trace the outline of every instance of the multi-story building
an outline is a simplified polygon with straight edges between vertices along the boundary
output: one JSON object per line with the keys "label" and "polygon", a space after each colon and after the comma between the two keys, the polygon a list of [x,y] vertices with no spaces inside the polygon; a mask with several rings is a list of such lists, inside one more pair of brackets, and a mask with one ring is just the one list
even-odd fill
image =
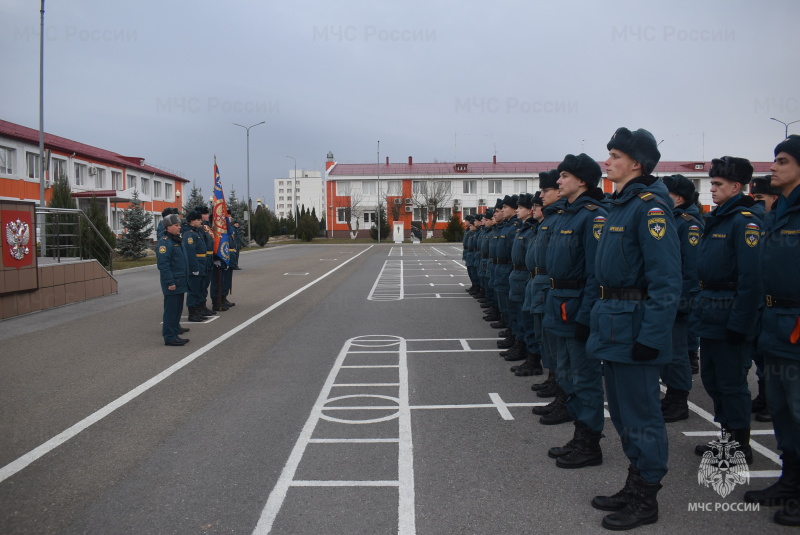
{"label": "multi-story building", "polygon": [[275,214],[281,218],[287,218],[294,213],[295,209],[299,212],[303,207],[310,212],[313,208],[318,218],[321,218],[324,212],[325,200],[325,193],[321,171],[291,170],[288,178],[279,178],[273,180]]}
{"label": "multi-story building", "polygon": [[[145,163],[144,158],[123,156],[113,152],[50,134],[45,133],[44,147],[48,156],[44,170],[45,184],[45,202],[50,200],[52,180],[57,177],[66,177],[69,181],[73,197],[77,200],[79,208],[87,210],[92,196],[104,204],[108,223],[116,234],[122,233],[122,215],[136,192],[145,209],[154,216],[154,228],[160,220],[162,211],[167,207],[181,208],[181,199],[184,185],[188,180]],[[0,120],[0,199],[39,202],[41,167],[39,149],[39,131],[6,121]]]}
{"label": "multi-story building", "polygon": [[[385,163],[353,164],[336,164],[332,153],[328,153],[326,168],[326,190],[328,202],[326,209],[327,228],[329,237],[343,237],[347,236],[368,237],[370,227],[376,222],[379,204],[385,207],[390,226],[402,221],[406,238],[410,237],[411,227],[419,229],[423,236],[439,236],[453,214],[463,216],[484,212],[486,207],[494,205],[496,200],[510,194],[538,191],[538,173],[558,167],[559,162],[498,162],[495,156],[491,162],[434,163],[414,163],[410,156],[407,163],[390,163],[388,156]],[[700,200],[706,210],[711,209],[710,179],[707,174],[711,166],[710,162],[684,161],[661,161],[655,170],[654,175],[681,174],[692,180],[699,192]],[[768,174],[772,162],[753,162],[755,176]],[[601,186],[605,192],[613,192],[613,184],[603,176]]]}

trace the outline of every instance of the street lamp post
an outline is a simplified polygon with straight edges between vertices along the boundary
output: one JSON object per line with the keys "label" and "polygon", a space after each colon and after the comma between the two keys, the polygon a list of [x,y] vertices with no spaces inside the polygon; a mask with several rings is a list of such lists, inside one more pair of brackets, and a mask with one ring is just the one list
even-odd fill
{"label": "street lamp post", "polygon": [[297,214],[296,183],[297,176],[296,169],[296,159],[292,156],[285,156],[294,160],[294,173],[292,191],[292,200],[294,217],[295,227],[295,239],[297,239],[297,234],[298,218]]}
{"label": "street lamp post", "polygon": [[45,161],[44,140],[43,109],[43,57],[44,35],[45,0],[41,0],[40,17],[40,73],[39,88],[39,153],[40,159],[39,164],[40,184],[39,191],[40,195],[39,200],[40,207],[45,207],[45,169],[48,163]]}
{"label": "street lamp post", "polygon": [[248,235],[247,246],[249,247],[252,239],[251,230],[251,217],[252,209],[251,205],[250,188],[249,144],[249,129],[265,123],[265,121],[246,127],[236,123],[231,123],[246,130],[247,148],[247,197],[248,219]]}
{"label": "street lamp post", "polygon": [[771,117],[770,119],[780,123],[784,125],[785,127],[785,138],[788,138],[788,126],[795,123],[800,122],[800,120],[797,120],[787,123],[778,119]]}

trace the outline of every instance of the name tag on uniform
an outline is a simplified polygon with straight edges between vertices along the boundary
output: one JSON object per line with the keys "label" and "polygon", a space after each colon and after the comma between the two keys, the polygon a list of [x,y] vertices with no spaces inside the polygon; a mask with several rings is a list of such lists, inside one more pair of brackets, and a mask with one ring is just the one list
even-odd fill
{"label": "name tag on uniform", "polygon": [[800,235],[800,229],[795,229],[797,230],[782,230],[780,231],[780,235]]}
{"label": "name tag on uniform", "polygon": [[559,232],[563,235],[568,235],[573,233],[573,230],[561,230],[561,232]]}
{"label": "name tag on uniform", "polygon": [[608,227],[608,229],[609,232],[623,232],[625,231],[625,227],[623,226],[612,226]]}
{"label": "name tag on uniform", "polygon": [[727,238],[727,235],[725,234],[716,234],[716,233],[711,235],[711,238],[719,239],[723,239]]}

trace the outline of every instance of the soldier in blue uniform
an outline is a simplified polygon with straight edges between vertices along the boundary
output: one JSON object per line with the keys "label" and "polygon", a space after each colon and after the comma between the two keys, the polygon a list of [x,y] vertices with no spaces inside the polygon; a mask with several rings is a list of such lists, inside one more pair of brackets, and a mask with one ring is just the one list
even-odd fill
{"label": "soldier in blue uniform", "polygon": [[496,279],[496,272],[497,248],[499,233],[504,221],[504,216],[502,210],[503,199],[498,198],[494,208],[492,228],[488,235],[488,250],[490,263],[487,267],[488,282],[486,283],[492,288],[493,300],[492,304],[483,320],[495,322],[489,325],[495,328],[505,328],[500,312]]}
{"label": "soldier in blue uniform", "polygon": [[165,233],[164,220],[167,216],[173,214],[179,214],[179,210],[174,207],[166,207],[162,212],[162,218],[159,222],[156,229],[157,238],[155,239],[158,241],[162,239]]}
{"label": "soldier in blue uniform", "polygon": [[211,281],[212,262],[214,247],[214,241],[210,226],[209,217],[209,208],[205,204],[195,207],[195,211],[201,214],[202,222],[200,229],[202,230],[206,245],[206,271],[203,278],[203,283],[201,313],[206,316],[216,315],[216,312],[212,311],[207,305],[208,292]]}
{"label": "soldier in blue uniform", "polygon": [[466,216],[466,228],[463,239],[464,251],[462,255],[471,284],[467,292],[474,296],[480,292],[480,284],[477,279],[477,265],[475,261],[475,242],[477,234],[477,225],[475,216]]}
{"label": "soldier in blue uniform", "polygon": [[243,269],[239,265],[239,258],[240,252],[244,245],[244,240],[243,231],[240,226],[241,222],[236,218],[231,218],[232,232],[231,266],[231,270],[239,270]]}
{"label": "soldier in blue uniform", "polygon": [[[228,232],[228,243],[229,261],[227,265],[221,262],[222,271],[219,279],[222,283],[222,289],[223,303],[229,307],[235,306],[235,303],[228,300],[227,296],[232,294],[232,279],[234,266],[238,265],[237,229],[234,225],[234,220],[231,216],[230,210],[228,210],[227,224]],[[214,275],[212,272],[212,289],[216,289]],[[212,290],[212,304],[213,302],[213,297],[217,292]]]}
{"label": "soldier in blue uniform", "polygon": [[196,211],[192,211],[187,214],[187,223],[182,229],[183,244],[185,245],[189,272],[186,305],[189,312],[189,322],[204,322],[206,317],[201,311],[201,307],[203,300],[203,283],[206,271],[206,261],[207,253],[204,232],[202,228],[202,215]]}
{"label": "soldier in blue uniform", "polygon": [[632,131],[623,127],[617,130],[608,143],[609,157],[605,162],[608,179],[614,183],[616,191],[606,203],[608,215],[596,253],[596,279],[600,287],[599,298],[593,307],[587,351],[596,358],[602,360],[609,414],[630,462],[624,488],[612,496],[595,496],[591,503],[597,509],[615,512],[603,517],[602,526],[613,530],[625,530],[658,521],[657,494],[667,470],[667,432],[660,408],[659,374],[661,366],[672,359],[670,327],[674,321],[681,292],[680,250],[673,219],[670,215],[672,202],[663,183],[651,174],[660,159],[656,141],[651,133],[643,129]]}
{"label": "soldier in blue uniform", "polygon": [[[747,159],[726,156],[713,160],[710,172],[712,200],[717,206],[706,218],[706,225],[700,241],[698,256],[698,274],[701,288],[692,311],[700,338],[701,377],[705,388],[714,403],[714,418],[738,443],[748,463],[752,461],[752,451],[749,444],[750,436],[751,400],[747,382],[761,288],[759,257],[759,246],[764,206],[742,192],[752,178],[753,167]],[[706,444],[695,447],[696,453],[701,456],[712,447]]]}
{"label": "soldier in blue uniform", "polygon": [[691,363],[688,357],[688,341],[689,317],[692,300],[699,290],[697,272],[697,258],[698,246],[704,224],[698,208],[695,202],[697,195],[693,182],[679,174],[662,177],[674,205],[672,212],[680,245],[683,287],[677,313],[672,330],[672,360],[663,366],[661,372],[662,381],[668,389],[661,403],[661,407],[665,422],[670,423],[689,418],[688,398],[692,385],[692,376]]}
{"label": "soldier in blue uniform", "polygon": [[529,357],[525,340],[525,327],[522,319],[522,307],[525,295],[525,288],[530,277],[525,261],[526,249],[535,231],[537,222],[531,218],[533,203],[533,194],[523,193],[517,199],[516,219],[519,224],[512,242],[511,257],[512,269],[509,275],[508,312],[510,320],[509,327],[514,344],[504,355],[505,361],[514,361],[525,360]]}
{"label": "soldier in blue uniform", "polygon": [[489,283],[491,261],[489,253],[489,242],[494,223],[494,207],[486,208],[482,222],[483,224],[481,232],[477,239],[477,253],[479,257],[478,275],[480,279],[484,297],[481,300],[481,308],[490,309],[494,304],[494,293],[493,289]]}
{"label": "soldier in blue uniform", "polygon": [[797,275],[797,267],[800,263],[800,135],[791,135],[774,148],[775,161],[771,169],[773,186],[780,189],[781,194],[766,218],[761,262],[764,278],[765,307],[758,340],[758,349],[764,356],[764,374],[767,403],[773,422],[777,444],[783,463],[782,474],[777,482],[765,489],[745,492],[745,502],[785,506],[774,514],[775,523],[790,526],[800,526],[800,280]]}
{"label": "soldier in blue uniform", "polygon": [[518,195],[506,195],[502,202],[501,214],[503,219],[501,224],[497,226],[495,267],[494,280],[496,294],[502,322],[508,329],[505,333],[505,338],[497,343],[498,349],[510,349],[515,342],[511,332],[514,328],[512,322],[517,318],[511,318],[509,312],[509,293],[510,289],[509,276],[512,270],[511,252],[516,231],[522,226],[516,214]]}
{"label": "soldier in blue uniform", "polygon": [[552,234],[555,219],[566,203],[565,199],[559,198],[557,181],[561,176],[556,168],[539,174],[539,182],[543,207],[543,218],[538,227],[532,244],[533,256],[531,260],[533,277],[527,290],[530,294],[530,310],[533,316],[534,335],[541,351],[543,366],[549,370],[548,378],[543,383],[536,383],[531,386],[539,398],[554,398],[553,402],[544,406],[536,406],[531,409],[533,413],[542,417],[539,422],[546,424],[556,424],[571,421],[571,417],[566,408],[566,395],[560,388],[556,379],[556,338],[549,330],[543,329],[542,325],[544,316],[546,299],[550,288],[550,278],[546,269],[547,250]]}
{"label": "soldier in blue uniform", "polygon": [[592,306],[597,298],[598,288],[595,277],[595,255],[608,212],[601,206],[605,196],[597,186],[602,175],[600,167],[594,159],[583,153],[577,156],[568,154],[558,167],[559,177],[559,197],[567,201],[555,218],[547,252],[546,267],[551,283],[545,306],[543,327],[556,337],[557,379],[561,388],[567,395],[566,407],[575,424],[573,438],[562,447],[551,447],[547,454],[556,460],[556,465],[561,468],[578,468],[602,464],[602,452],[600,444],[604,422],[604,401],[600,361],[586,354],[586,344],[590,331],[590,319]]}
{"label": "soldier in blue uniform", "polygon": [[161,285],[164,296],[164,306],[162,322],[162,333],[165,345],[172,346],[181,346],[188,342],[188,339],[182,338],[179,335],[190,330],[180,327],[180,319],[184,303],[184,295],[187,290],[188,267],[185,250],[183,246],[180,231],[180,216],[171,213],[164,218],[165,235],[157,242],[156,253]]}

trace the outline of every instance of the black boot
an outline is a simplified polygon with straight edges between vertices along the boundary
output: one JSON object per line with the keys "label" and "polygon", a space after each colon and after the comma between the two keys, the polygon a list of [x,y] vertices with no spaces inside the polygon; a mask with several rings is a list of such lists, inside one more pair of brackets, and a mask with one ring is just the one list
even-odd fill
{"label": "black boot", "polygon": [[229,310],[229,308],[223,301],[220,305],[220,303],[216,301],[212,301],[212,310],[216,312],[217,311],[225,311]]}
{"label": "black boot", "polygon": [[688,354],[692,374],[699,374],[699,357],[697,351],[689,351]]}
{"label": "black boot", "polygon": [[516,345],[513,347],[517,350],[515,355],[508,355],[503,358],[507,361],[518,361],[527,359],[528,355],[527,348],[524,342],[516,341]]}
{"label": "black boot", "polygon": [[566,394],[560,391],[556,398],[556,402],[552,410],[548,413],[540,417],[539,422],[545,425],[556,425],[573,421],[573,419],[568,412],[566,404]]}
{"label": "black boot", "polygon": [[498,315],[498,320],[493,322],[494,323],[490,323],[490,327],[497,329],[503,329],[507,327],[506,323],[504,321],[501,316]]}
{"label": "black boot", "polygon": [[[667,395],[662,401],[662,413],[665,422],[670,423],[682,420],[688,419],[689,415],[688,402],[689,391],[685,391],[668,388]],[[663,402],[669,398],[666,404]]]}
{"label": "black boot", "polygon": [[556,396],[560,389],[556,380],[549,386],[541,389],[537,391],[537,397],[542,398],[548,398]]}
{"label": "black boot", "polygon": [[541,356],[528,352],[528,358],[523,364],[512,368],[517,368],[512,370],[516,376],[523,376],[542,375],[543,371],[541,364]]}
{"label": "black boot", "polygon": [[551,402],[545,405],[541,406],[535,406],[531,409],[533,414],[540,415],[544,415],[548,414],[554,410],[557,405],[564,402],[566,398],[559,386],[554,382],[554,387],[555,391],[554,398]]}
{"label": "black boot", "polygon": [[207,307],[206,302],[203,302],[199,307],[199,311],[202,315],[207,317],[216,315],[216,312],[213,311]]}
{"label": "black boot", "polygon": [[733,440],[739,443],[737,450],[742,452],[748,465],[753,463],[753,453],[750,444],[750,428],[745,428],[747,429],[731,430]]}
{"label": "black boot", "polygon": [[491,301],[487,300],[486,300],[482,302],[481,301],[480,308],[488,309],[492,307]]}
{"label": "black boot", "polygon": [[512,357],[512,360],[517,354],[517,346],[515,345],[511,347],[510,348],[500,352],[499,355],[504,358],[504,359],[508,357]]}
{"label": "black boot", "polygon": [[229,307],[234,307],[235,305],[235,303],[231,302],[225,298],[223,298],[223,304]]}
{"label": "black boot", "polygon": [[618,511],[624,508],[632,499],[633,495],[632,476],[640,476],[640,471],[631,464],[628,468],[628,475],[624,487],[616,493],[610,496],[596,496],[592,499],[591,504],[594,508],[605,511]]}
{"label": "black boot", "polygon": [[564,446],[557,447],[553,447],[548,450],[548,457],[556,459],[571,452],[576,448],[578,443],[583,440],[585,435],[588,430],[581,422],[578,421],[574,422],[574,431],[573,438],[568,441]]}
{"label": "black boot", "polygon": [[548,387],[555,382],[555,375],[552,370],[550,370],[547,377],[545,381],[539,383],[535,383],[531,385],[531,390],[537,392],[543,389]]}
{"label": "black boot", "polygon": [[497,347],[500,349],[508,349],[514,346],[515,344],[515,340],[513,336],[508,336],[502,340],[497,341]]}
{"label": "black boot", "polygon": [[199,307],[188,307],[189,312],[188,321],[193,322],[204,322],[206,316],[202,315]]}
{"label": "black boot", "polygon": [[632,529],[642,525],[655,523],[658,519],[658,504],[656,499],[658,491],[662,488],[661,483],[648,483],[638,475],[630,474],[631,500],[620,510],[605,516],[602,521],[602,526],[607,529],[618,531]]}
{"label": "black boot", "polygon": [[513,335],[510,329],[507,328],[502,330],[497,333],[497,336],[501,338],[505,338]]}
{"label": "black boot", "polygon": [[603,460],[602,451],[599,442],[603,436],[602,432],[589,430],[583,423],[577,421],[577,425],[584,427],[585,431],[582,433],[581,438],[575,445],[574,449],[568,454],[558,457],[556,463],[556,467],[570,469],[601,465]]}
{"label": "black boot", "polygon": [[786,500],[784,504],[783,509],[776,512],[773,518],[775,523],[786,526],[800,526],[800,493],[795,493],[795,497],[792,499]]}
{"label": "black boot", "polygon": [[747,491],[744,495],[744,501],[748,503],[756,503],[767,506],[781,505],[787,501],[795,500],[795,503],[800,503],[800,460],[788,453],[784,453],[781,457],[783,461],[783,468],[781,476],[776,483],[762,490],[753,490]]}

